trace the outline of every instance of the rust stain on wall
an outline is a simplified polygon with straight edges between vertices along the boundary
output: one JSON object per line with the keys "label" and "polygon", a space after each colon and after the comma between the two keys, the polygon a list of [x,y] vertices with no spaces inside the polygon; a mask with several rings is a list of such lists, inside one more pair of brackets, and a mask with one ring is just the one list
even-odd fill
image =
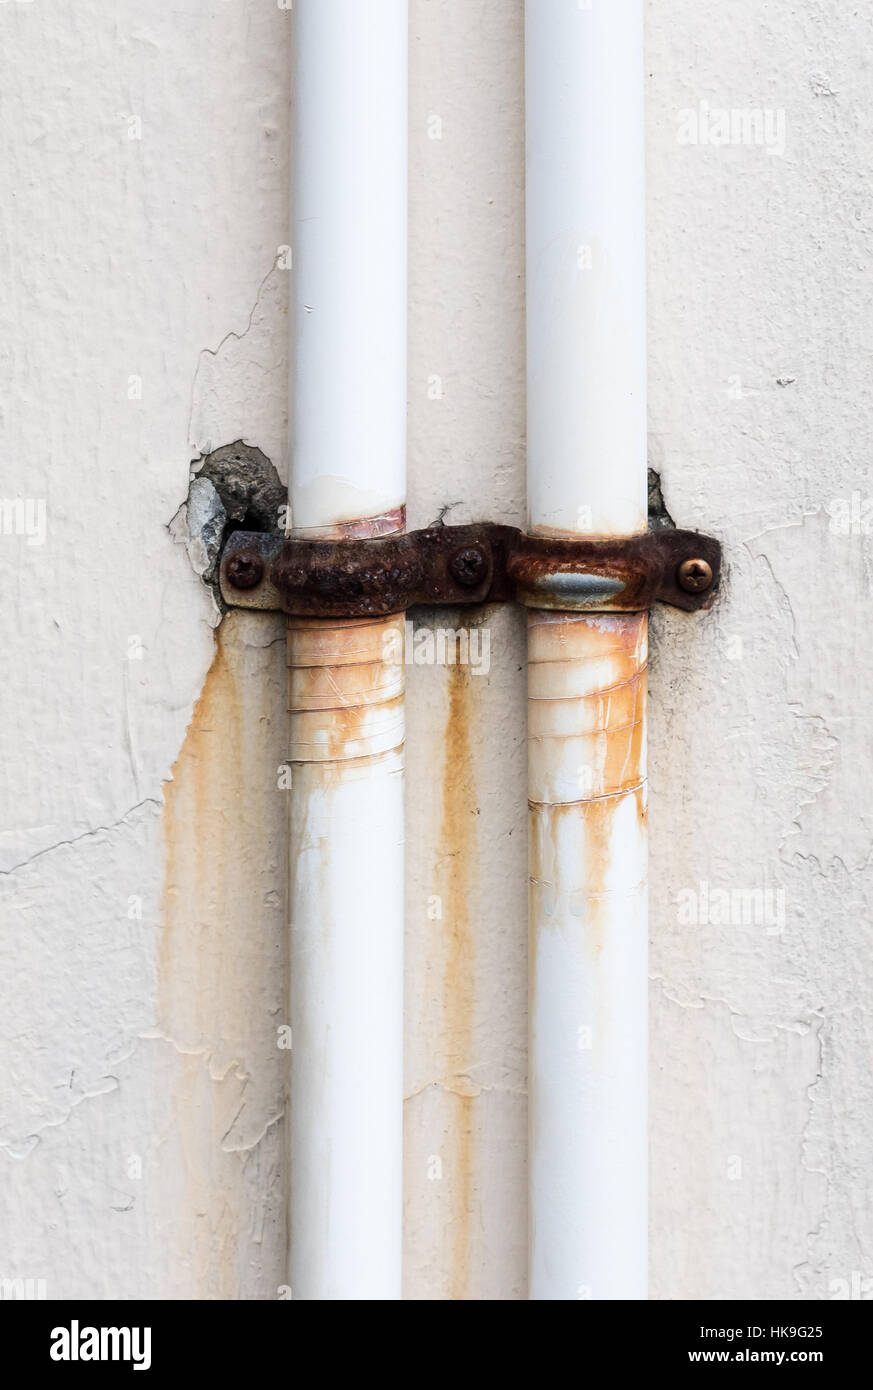
{"label": "rust stain on wall", "polygon": [[[283,931],[285,870],[282,837],[274,832],[286,809],[275,778],[285,734],[271,718],[271,706],[283,692],[275,680],[276,654],[270,652],[270,630],[252,628],[250,615],[229,615],[217,630],[215,654],[164,795],[165,868],[157,988],[157,1032],[178,1054],[169,1122],[161,1141],[176,1159],[184,1192],[182,1218],[192,1297],[238,1298],[240,1261],[251,1232],[240,1230],[245,1168],[259,1139],[281,1113],[281,1085],[276,1037],[277,1005],[284,991]],[[264,1059],[252,1077],[247,1065],[253,1058]]]}

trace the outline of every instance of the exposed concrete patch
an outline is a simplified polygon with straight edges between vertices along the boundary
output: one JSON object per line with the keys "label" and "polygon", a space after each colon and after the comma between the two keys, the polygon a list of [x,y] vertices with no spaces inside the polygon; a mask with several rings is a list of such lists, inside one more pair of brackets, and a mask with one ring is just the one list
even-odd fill
{"label": "exposed concrete patch", "polygon": [[227,537],[233,529],[266,532],[281,530],[287,506],[287,491],[270,459],[258,448],[238,440],[192,461],[188,496],[169,523],[170,534],[177,543],[185,545],[192,568],[211,590],[217,611],[216,623],[227,610],[220,593],[217,577],[220,554]]}
{"label": "exposed concrete patch", "polygon": [[188,500],[177,516],[184,512],[186,527],[186,535],[177,537],[186,544],[190,561],[196,573],[208,583],[214,579],[224,535],[228,520],[227,513],[220,495],[209,478],[197,476],[190,482]]}
{"label": "exposed concrete patch", "polygon": [[259,449],[238,441],[207,454],[194,469],[194,482],[207,479],[218,493],[230,524],[239,529],[269,531],[279,529],[287,503],[287,491],[270,459]]}
{"label": "exposed concrete patch", "polygon": [[655,469],[648,467],[648,523],[650,532],[660,529],[674,529],[676,524],[666,507],[663,496],[661,482],[661,475]]}

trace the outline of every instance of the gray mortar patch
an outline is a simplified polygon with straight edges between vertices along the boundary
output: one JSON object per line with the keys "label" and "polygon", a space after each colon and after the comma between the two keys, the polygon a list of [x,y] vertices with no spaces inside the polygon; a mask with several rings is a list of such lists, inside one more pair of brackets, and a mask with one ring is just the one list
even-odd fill
{"label": "gray mortar patch", "polygon": [[217,583],[218,567],[221,552],[228,535],[234,530],[273,532],[283,529],[283,519],[287,503],[287,492],[273,463],[257,448],[236,440],[192,462],[188,496],[168,525],[174,541],[185,545],[192,568],[210,589],[222,614],[226,611]]}
{"label": "gray mortar patch", "polygon": [[660,475],[655,469],[648,467],[648,526],[650,531],[661,529],[675,529],[676,524],[666,507],[662,492]]}

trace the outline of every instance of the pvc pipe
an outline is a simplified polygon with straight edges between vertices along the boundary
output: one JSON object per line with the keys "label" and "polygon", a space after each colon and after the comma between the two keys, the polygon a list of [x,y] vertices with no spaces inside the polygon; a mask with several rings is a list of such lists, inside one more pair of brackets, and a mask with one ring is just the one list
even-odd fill
{"label": "pvc pipe", "polygon": [[[647,1287],[647,848],[645,764],[646,614],[531,612],[529,619],[530,976],[529,1027],[530,1147],[530,1299],[645,1299]],[[642,0],[610,0],[587,8],[570,0],[526,0],[528,420],[529,526],[534,531],[558,534],[630,535],[646,527],[645,316]]]}
{"label": "pvc pipe", "polygon": [[408,25],[407,0],[299,0],[294,9],[292,180],[292,330],[291,507],[294,530],[311,535],[329,525],[390,514],[405,503],[406,414]]}
{"label": "pvc pipe", "polygon": [[[306,1300],[398,1300],[401,1290],[403,956],[403,618],[344,622],[289,620],[289,703],[291,711],[291,1297]],[[404,522],[406,406],[406,255],[407,5],[402,0],[298,0],[295,7],[291,432],[290,505],[295,534],[369,536],[402,529]]]}
{"label": "pvc pipe", "polygon": [[647,529],[643,60],[643,0],[595,0],[586,8],[576,0],[526,0],[527,437],[529,522],[534,531],[618,535]]}
{"label": "pvc pipe", "polygon": [[647,1282],[647,843],[645,759],[646,614],[571,614],[531,611],[529,624],[530,973],[529,1056],[530,1118],[530,1298],[540,1300],[645,1298]]}
{"label": "pvc pipe", "polygon": [[402,642],[402,618],[371,623],[289,620],[292,789],[291,798],[291,1290],[295,1300],[400,1298],[402,1170],[403,876],[403,666],[384,659],[388,641]]}

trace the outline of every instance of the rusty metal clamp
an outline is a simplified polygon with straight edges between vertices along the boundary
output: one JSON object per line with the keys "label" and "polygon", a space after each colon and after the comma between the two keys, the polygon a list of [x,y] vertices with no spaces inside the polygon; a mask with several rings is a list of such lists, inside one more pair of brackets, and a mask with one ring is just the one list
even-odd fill
{"label": "rusty metal clamp", "polygon": [[318,618],[382,617],[419,605],[464,605],[513,601],[539,609],[641,611],[661,602],[691,612],[710,608],[715,599],[721,567],[721,542],[694,531],[664,528],[624,539],[568,539],[526,534],[516,528],[487,522],[458,526],[439,525],[414,532],[369,539],[315,540],[288,539],[277,533],[232,532],[225,546],[220,565],[221,594],[228,606],[283,611],[290,615]]}

